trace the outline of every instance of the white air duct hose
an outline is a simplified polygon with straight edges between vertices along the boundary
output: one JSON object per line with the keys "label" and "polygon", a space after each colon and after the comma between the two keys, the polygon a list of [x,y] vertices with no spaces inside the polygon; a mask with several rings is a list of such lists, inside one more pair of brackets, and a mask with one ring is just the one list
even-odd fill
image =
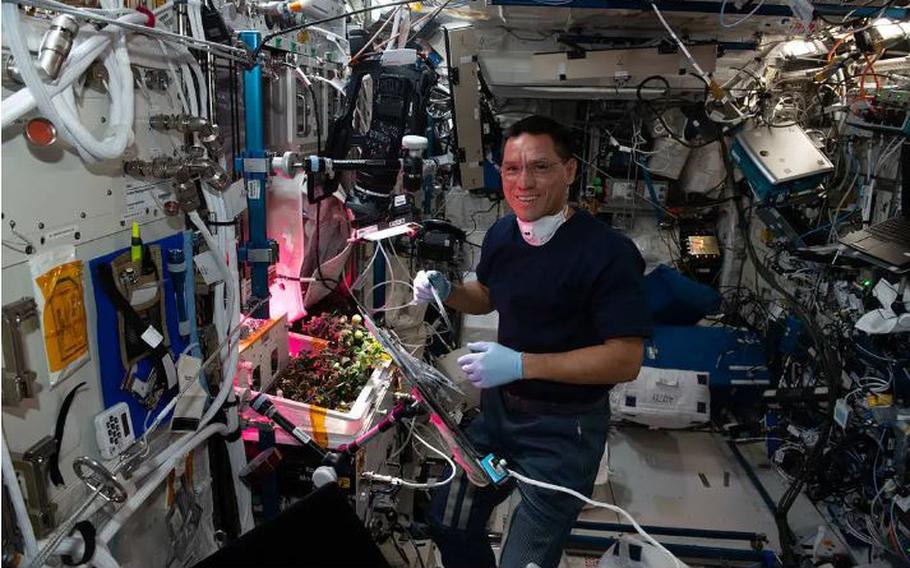
{"label": "white air duct hose", "polygon": [[[117,34],[116,30],[106,29],[93,36],[76,44],[73,48],[65,63],[60,76],[54,85],[47,85],[47,91],[53,98],[68,88],[83,75],[90,65],[103,53],[110,48],[112,39]],[[3,112],[0,118],[0,125],[5,128],[32,110],[36,107],[36,99],[29,89],[23,88],[3,100]],[[119,21],[136,24],[144,23],[147,18],[142,14],[134,11],[129,14],[120,18]],[[80,32],[92,29],[85,28]]]}
{"label": "white air duct hose", "polygon": [[25,560],[36,557],[38,551],[36,539],[18,481],[13,467],[10,453],[4,436],[0,435],[2,442],[2,483],[7,486],[8,492],[15,514],[19,528],[23,536]]}
{"label": "white air duct hose", "polygon": [[76,147],[83,159],[90,162],[120,158],[128,144],[132,142],[133,106],[134,101],[133,78],[122,30],[113,39],[114,49],[106,52],[103,60],[108,73],[111,102],[109,124],[102,140],[96,139],[80,121],[72,98],[71,85],[67,87],[65,96],[52,97],[46,85],[38,74],[21,31],[21,17],[18,7],[12,3],[3,3],[3,29],[23,80],[33,96],[41,113],[54,124],[61,136]]}

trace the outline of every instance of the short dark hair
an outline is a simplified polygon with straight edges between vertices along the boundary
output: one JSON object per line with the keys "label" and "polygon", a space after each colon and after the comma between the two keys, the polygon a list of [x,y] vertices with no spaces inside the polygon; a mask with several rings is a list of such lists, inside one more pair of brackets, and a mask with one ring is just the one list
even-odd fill
{"label": "short dark hair", "polygon": [[574,145],[571,130],[550,117],[539,115],[533,115],[520,120],[512,125],[505,131],[503,147],[509,139],[523,134],[540,135],[548,135],[553,141],[556,152],[564,161],[574,157]]}

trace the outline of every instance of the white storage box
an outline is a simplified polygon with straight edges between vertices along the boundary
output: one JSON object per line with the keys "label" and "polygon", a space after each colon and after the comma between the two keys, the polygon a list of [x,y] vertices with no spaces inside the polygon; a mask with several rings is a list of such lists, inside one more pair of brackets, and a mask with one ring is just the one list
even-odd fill
{"label": "white storage box", "polygon": [[[269,394],[278,411],[294,424],[299,426],[321,446],[334,449],[355,439],[369,427],[375,409],[389,383],[391,368],[388,364],[380,368],[375,369],[348,412],[343,412],[303,403]],[[289,333],[289,351],[292,358],[302,351],[318,349],[320,340],[293,333]],[[276,441],[281,444],[299,444],[292,437],[280,429],[276,429]],[[258,429],[253,426],[244,429],[242,438],[246,441],[258,442]],[[246,407],[242,414],[243,418],[253,422],[266,420],[250,409]]]}
{"label": "white storage box", "polygon": [[710,418],[710,400],[709,377],[707,373],[685,370],[663,369],[643,366],[635,381],[617,384],[610,392],[611,411],[613,420],[627,420],[657,428],[684,428],[707,422]]}

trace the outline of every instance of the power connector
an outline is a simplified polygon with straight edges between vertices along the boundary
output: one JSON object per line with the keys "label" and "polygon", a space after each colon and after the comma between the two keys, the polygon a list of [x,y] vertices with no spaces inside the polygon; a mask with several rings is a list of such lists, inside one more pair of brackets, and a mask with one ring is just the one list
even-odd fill
{"label": "power connector", "polygon": [[497,457],[491,453],[484,457],[480,462],[483,469],[494,484],[500,484],[509,476],[507,468],[508,465],[506,460]]}

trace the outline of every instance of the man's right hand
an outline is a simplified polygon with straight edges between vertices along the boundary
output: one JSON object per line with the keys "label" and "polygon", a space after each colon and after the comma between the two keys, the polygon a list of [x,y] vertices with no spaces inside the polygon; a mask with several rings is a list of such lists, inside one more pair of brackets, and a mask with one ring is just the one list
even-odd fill
{"label": "man's right hand", "polygon": [[435,301],[433,293],[433,287],[439,296],[440,300],[445,301],[451,292],[452,286],[443,273],[434,270],[428,271],[421,270],[416,275],[413,282],[414,290],[414,301],[418,303],[431,303]]}

